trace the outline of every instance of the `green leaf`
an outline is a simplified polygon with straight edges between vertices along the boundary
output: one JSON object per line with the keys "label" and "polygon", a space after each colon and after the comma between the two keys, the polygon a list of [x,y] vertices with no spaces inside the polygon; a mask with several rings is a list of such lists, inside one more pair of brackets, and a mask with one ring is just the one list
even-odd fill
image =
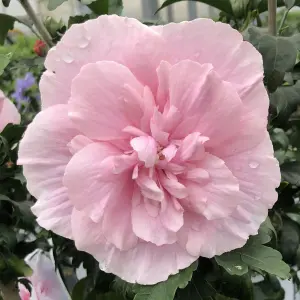
{"label": "green leaf", "polygon": [[286,39],[278,37],[269,36],[265,35],[261,39],[258,46],[258,51],[262,54],[263,58],[265,77],[267,86],[270,91],[274,91],[277,87],[277,76],[281,76],[283,74],[287,71],[292,69],[295,64],[297,56],[297,49],[294,44],[290,41]]}
{"label": "green leaf", "polygon": [[176,300],[185,300],[189,299],[194,300],[214,300],[214,298],[217,293],[217,292],[210,282],[207,280],[202,276],[198,276],[200,280],[194,280],[194,276],[188,286],[184,289],[181,289],[177,291],[176,295]]}
{"label": "green leaf", "polygon": [[77,24],[82,23],[90,19],[90,15],[88,14],[84,15],[81,15],[71,16],[68,21],[68,27],[72,26],[73,24]]}
{"label": "green leaf", "polygon": [[287,218],[288,217],[293,221],[299,224],[300,226],[300,214],[294,213],[286,213]]}
{"label": "green leaf", "polygon": [[275,92],[270,94],[270,105],[271,113],[273,117],[274,121],[281,125],[287,123],[292,113],[296,111],[297,107],[300,103],[300,80],[295,85],[291,86],[282,86],[278,88]]}
{"label": "green leaf", "polygon": [[89,278],[87,277],[85,277],[77,282],[72,291],[72,300],[81,300],[85,299],[86,292],[86,288],[88,281],[89,283]]}
{"label": "green leaf", "polygon": [[9,54],[0,54],[0,77],[3,74],[4,70],[10,62],[12,55],[12,53],[7,53]]}
{"label": "green leaf", "polygon": [[289,182],[290,184],[300,186],[300,162],[285,162],[285,163],[281,165],[281,170],[282,180]]}
{"label": "green leaf", "polygon": [[[248,265],[242,259],[241,254],[237,251],[232,251],[223,254],[223,255],[215,257],[216,262],[221,266],[231,275],[235,275],[240,276],[248,272]],[[265,221],[261,225],[259,229],[258,234],[254,236],[251,236],[247,243],[247,245],[242,248],[241,247],[241,251],[248,245],[260,245],[265,244],[271,241],[273,234],[277,238],[277,234],[275,229],[272,224],[268,216]]]}
{"label": "green leaf", "polygon": [[287,149],[289,145],[289,139],[284,130],[280,128],[274,128],[271,133],[271,139],[275,150],[281,149],[287,150]]}
{"label": "green leaf", "polygon": [[5,247],[8,249],[13,249],[17,242],[17,236],[15,231],[10,227],[3,224],[0,224],[0,246]]}
{"label": "green leaf", "polygon": [[282,257],[280,252],[269,247],[251,242],[248,242],[244,247],[224,254],[220,256],[216,257],[217,263],[224,267],[227,272],[232,275],[240,275],[244,274],[248,271],[248,267],[258,269],[277,276],[281,278],[285,279],[289,277],[289,266],[282,261]]}
{"label": "green leaf", "polygon": [[243,262],[239,253],[235,253],[229,252],[228,253],[224,253],[223,255],[215,257],[216,262],[221,266],[231,275],[236,275],[240,276],[247,273],[248,271],[248,265]]}
{"label": "green leaf", "polygon": [[285,73],[293,68],[296,62],[297,55],[299,46],[293,37],[288,38],[284,37],[277,37],[271,36],[266,34],[260,30],[253,28],[248,29],[249,37],[249,41],[256,47],[258,51],[262,54],[264,67],[265,77],[265,82],[270,92],[274,92],[277,88],[283,81]]}
{"label": "green leaf", "polygon": [[54,10],[62,4],[68,0],[49,0],[47,8],[51,11]]}
{"label": "green leaf", "polygon": [[[234,14],[233,13],[233,12],[230,1],[228,0],[192,0],[192,1],[204,3],[211,6],[216,8],[230,15]],[[157,11],[156,13],[162,9],[170,5],[175,3],[185,1],[189,1],[187,0],[166,0]],[[238,1],[240,0],[236,0]]]}
{"label": "green leaf", "polygon": [[[33,221],[34,221],[34,217],[32,213],[30,208],[32,203],[26,202],[28,201],[21,202],[17,202],[13,200],[12,200],[6,196],[0,194],[0,201],[5,201],[11,203],[11,204],[14,208],[14,215],[15,215],[19,218],[19,222],[22,222],[22,225],[32,225]],[[1,213],[1,209],[0,211]]]}
{"label": "green leaf", "polygon": [[16,19],[14,17],[4,14],[0,14],[0,45],[3,45],[5,41],[8,31],[14,28],[14,23]]}
{"label": "green leaf", "polygon": [[9,5],[11,0],[2,0],[3,5],[6,7],[10,6]]}
{"label": "green leaf", "polygon": [[25,130],[26,130],[26,126],[14,124],[8,124],[3,130],[1,133],[1,134],[6,140],[10,146],[11,146],[16,143],[19,142],[22,137]]}
{"label": "green leaf", "polygon": [[98,15],[111,14],[115,14],[119,15],[122,13],[123,7],[123,1],[121,0],[83,0],[80,2],[84,3],[86,2],[88,7],[96,14]]}
{"label": "green leaf", "polygon": [[279,280],[274,276],[266,276],[263,281],[254,284],[254,300],[284,300],[285,298],[285,293],[283,289],[280,284]]}
{"label": "green leaf", "polygon": [[247,10],[249,3],[250,0],[230,0],[230,1],[232,8],[233,13],[235,17],[240,18],[246,15],[247,14]]}
{"label": "green leaf", "polygon": [[283,279],[289,278],[290,269],[288,265],[282,261],[282,255],[276,250],[266,246],[262,245],[250,245],[252,246],[245,245],[247,246],[235,251],[240,254],[242,261],[246,264],[251,268],[252,267],[262,270],[270,274],[275,275]]}
{"label": "green leaf", "polygon": [[253,300],[253,284],[251,280],[251,277],[250,272],[241,276],[235,276],[228,274],[226,271],[222,272],[223,271],[216,273],[216,278],[214,283],[219,294],[225,295],[233,299],[236,299],[241,300],[239,299],[248,300]]}
{"label": "green leaf", "polygon": [[[264,12],[268,10],[268,0],[264,0],[260,1],[258,8],[258,9],[260,13]],[[285,6],[284,0],[277,0],[277,7],[280,7]]]}
{"label": "green leaf", "polygon": [[270,233],[268,234],[272,233],[275,237],[277,240],[277,233],[269,217],[267,217],[265,221],[264,221],[260,227],[259,232],[262,231]]}
{"label": "green leaf", "polygon": [[216,294],[215,299],[216,300],[238,300],[238,299],[225,296],[220,294]]}
{"label": "green leaf", "polygon": [[300,233],[299,226],[294,222],[288,219],[282,219],[284,220],[282,229],[281,229],[279,241],[279,248],[284,260],[288,263],[293,264],[295,263],[297,255],[297,251],[299,247],[300,241]]}
{"label": "green leaf", "polygon": [[148,286],[134,285],[133,290],[136,294],[133,300],[173,300],[177,289],[178,288],[182,289],[186,287],[192,277],[193,273],[197,268],[198,263],[196,262],[189,267],[181,271],[177,274],[169,277],[168,281],[162,282],[152,286]]}
{"label": "green leaf", "polygon": [[6,263],[21,277],[21,276],[28,277],[32,275],[32,270],[24,261],[24,260],[18,258],[18,257],[14,255],[6,259]]}

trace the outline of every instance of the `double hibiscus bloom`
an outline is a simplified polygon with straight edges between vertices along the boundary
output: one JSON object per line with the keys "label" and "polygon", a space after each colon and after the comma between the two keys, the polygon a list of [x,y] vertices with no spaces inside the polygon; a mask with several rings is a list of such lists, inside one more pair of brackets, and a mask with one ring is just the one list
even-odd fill
{"label": "double hibiscus bloom", "polygon": [[273,155],[273,148],[266,128],[269,100],[263,84],[263,69],[262,58],[252,45],[243,41],[242,36],[228,25],[204,19],[163,26],[147,27],[136,20],[114,16],[102,16],[97,19],[71,27],[56,46],[49,51],[45,63],[46,69],[40,83],[42,110],[29,126],[20,145],[19,164],[23,165],[28,189],[38,200],[32,208],[40,225],[63,236],[74,240],[78,249],[91,253],[99,261],[101,269],[115,274],[127,281],[145,284],[154,284],[187,267],[200,256],[211,257],[243,246],[250,235],[255,235],[277,198],[276,188],[280,183],[280,174],[278,164]]}

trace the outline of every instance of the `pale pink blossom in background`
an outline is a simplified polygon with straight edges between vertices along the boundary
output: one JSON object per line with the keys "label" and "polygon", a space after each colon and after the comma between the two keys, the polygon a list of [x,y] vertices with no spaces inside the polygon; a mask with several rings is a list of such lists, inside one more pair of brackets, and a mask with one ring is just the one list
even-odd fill
{"label": "pale pink blossom in background", "polygon": [[71,27],[56,46],[49,51],[45,64],[47,71],[43,74],[40,84],[43,109],[28,128],[20,145],[19,164],[23,165],[29,191],[39,200],[32,208],[40,225],[61,235],[74,240],[78,249],[91,253],[99,261],[101,270],[113,273],[127,281],[145,284],[154,284],[187,267],[200,256],[211,257],[243,246],[250,235],[254,235],[277,199],[276,188],[280,181],[279,165],[273,155],[273,148],[266,128],[269,102],[263,83],[263,69],[262,58],[252,45],[243,41],[241,34],[225,24],[206,19],[161,26],[147,27],[136,20],[114,16],[102,16],[97,19]]}
{"label": "pale pink blossom in background", "polygon": [[44,254],[40,251],[36,251],[36,253],[29,258],[26,259],[27,264],[30,266],[33,271],[32,276],[28,278],[32,287],[31,294],[23,284],[19,284],[19,293],[21,300],[69,300],[70,298],[66,290],[56,272],[53,262]]}
{"label": "pale pink blossom in background", "polygon": [[10,123],[15,124],[19,124],[20,122],[20,114],[19,114],[17,109],[13,103],[7,98],[6,98],[4,94],[0,89],[0,133],[6,126],[6,125]]}

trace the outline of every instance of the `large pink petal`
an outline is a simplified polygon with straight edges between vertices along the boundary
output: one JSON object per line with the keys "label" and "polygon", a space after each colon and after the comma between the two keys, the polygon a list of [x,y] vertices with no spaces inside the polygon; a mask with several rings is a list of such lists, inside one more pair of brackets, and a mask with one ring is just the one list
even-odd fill
{"label": "large pink petal", "polygon": [[173,197],[167,197],[164,201],[162,205],[162,210],[160,213],[160,218],[162,223],[164,227],[171,231],[176,232],[182,227],[184,223],[184,219],[183,216],[184,210],[177,200]]}
{"label": "large pink petal", "polygon": [[148,176],[145,171],[144,172],[140,172],[137,179],[136,178],[136,182],[139,187],[141,191],[141,193],[144,197],[155,201],[159,201],[160,202],[164,198],[164,194],[161,188],[158,186],[156,181]]}
{"label": "large pink petal", "polygon": [[259,90],[263,93],[264,88],[260,84],[263,78],[263,67],[262,58],[258,51],[249,43],[244,41],[242,35],[237,31],[232,29],[230,25],[218,22],[217,23],[209,19],[197,19],[191,22],[173,23],[162,26],[151,27],[152,29],[159,33],[165,41],[165,47],[161,51],[162,55],[162,59],[172,64],[174,64],[181,60],[189,59],[197,62],[201,64],[210,63],[221,77],[224,80],[234,84],[246,106],[252,107],[266,117],[265,104],[261,104],[261,98],[257,97],[253,99],[243,98],[243,95],[247,93],[257,85],[260,85]]}
{"label": "large pink petal", "polygon": [[94,143],[88,145],[82,150],[76,153],[68,164],[66,168],[64,179],[64,184],[68,189],[70,200],[78,210],[82,211],[95,222],[98,222],[107,241],[113,244],[118,248],[123,250],[127,250],[133,247],[137,243],[137,238],[132,230],[131,219],[131,203],[133,191],[131,175],[133,167],[133,163],[136,162],[136,157],[121,155],[118,149],[106,143]]}
{"label": "large pink petal", "polygon": [[189,194],[187,198],[180,201],[180,203],[188,209],[206,217],[209,220],[228,217],[243,200],[244,195],[239,190],[239,182],[225,164],[224,161],[210,154],[206,154],[204,159],[198,163],[198,167],[194,173],[193,169],[182,176],[182,181],[185,185]]}
{"label": "large pink petal", "polygon": [[222,157],[234,175],[239,181],[240,190],[246,194],[249,195],[252,203],[263,207],[271,208],[277,200],[277,192],[274,190],[279,186],[281,177],[278,162],[274,157],[272,144],[270,140],[267,130],[263,131],[264,137],[263,141],[258,146],[254,147],[235,155],[226,156]]}
{"label": "large pink petal", "polygon": [[210,258],[216,255],[219,255],[231,250],[242,247],[247,241],[249,234],[249,229],[246,222],[242,222],[238,220],[234,221],[230,218],[215,220],[208,220],[199,216],[194,216],[188,213],[185,216],[185,221],[184,225],[180,230],[178,234],[179,243],[184,247],[190,255],[197,256],[201,256]]}
{"label": "large pink petal", "polygon": [[103,217],[102,228],[103,233],[106,237],[107,241],[111,243],[121,250],[128,250],[136,246],[138,238],[134,232],[132,226],[131,207],[131,203],[133,192],[133,188],[132,184],[127,183],[129,184],[123,189],[121,194],[118,195],[118,199],[112,203],[109,203],[106,209]]}
{"label": "large pink petal", "polygon": [[[146,206],[152,205],[149,203],[147,203],[148,199],[146,199],[140,195],[141,199],[140,203],[133,205],[132,210],[132,224],[134,233],[140,238],[144,241],[153,243],[158,246],[161,246],[165,244],[171,244],[175,243],[177,239],[175,233],[164,226],[160,217],[159,210],[154,215],[152,210],[149,211],[150,208]],[[155,203],[151,204],[155,206]]]}
{"label": "large pink petal", "polygon": [[66,166],[72,156],[67,145],[78,133],[70,121],[67,116],[67,105],[57,105],[39,113],[34,120],[28,127],[22,140],[19,147],[19,157],[18,164],[23,165],[23,171],[27,181],[27,187],[30,193],[38,200],[32,208],[33,212],[38,216],[37,220],[40,225],[48,230],[52,230],[60,235],[71,238],[72,234],[70,224],[70,216],[72,211],[73,205],[69,200],[67,190],[63,185],[62,181]]}
{"label": "large pink petal", "polygon": [[190,254],[194,255],[198,254],[203,256],[210,257],[238,248],[244,245],[249,235],[257,234],[258,229],[267,216],[269,207],[270,209],[277,199],[277,194],[275,189],[280,183],[280,173],[277,162],[273,155],[272,145],[267,132],[265,132],[265,138],[260,144],[253,148],[236,155],[225,157],[223,158],[235,177],[238,179],[240,192],[243,196],[239,199],[242,200],[230,216],[224,219],[214,220],[208,220],[193,216],[187,216],[185,225],[180,231],[178,236],[181,243],[187,249]]}
{"label": "large pink petal", "polygon": [[[73,81],[71,97],[69,103],[69,115],[78,129],[90,138],[94,139],[103,140],[121,139],[129,135],[122,130],[129,126],[136,126],[135,122],[143,117],[142,104],[143,87],[134,76],[129,69],[124,66],[114,62],[99,62],[84,66]],[[136,99],[127,95],[128,89],[123,88],[125,85],[129,86],[141,97]],[[135,114],[133,110],[129,108],[135,108]],[[130,114],[126,114],[127,109]]]}
{"label": "large pink petal", "polygon": [[125,180],[124,174],[119,175],[114,173],[115,161],[114,157],[121,154],[120,150],[110,144],[101,142],[102,143],[94,143],[90,144],[74,155],[66,167],[63,181],[65,186],[68,188],[68,193],[73,204],[78,210],[82,210],[94,220],[96,221],[100,220],[109,201],[113,201],[115,196],[124,188]]}
{"label": "large pink petal", "polygon": [[175,176],[171,173],[165,171],[164,173],[163,171],[159,173],[159,179],[160,183],[166,191],[168,191],[169,194],[175,198],[180,199],[186,198],[188,195],[188,191],[186,187],[181,183],[178,180],[176,176]]}
{"label": "large pink petal", "polygon": [[[178,271],[187,267],[199,257],[190,255],[176,243],[171,245],[157,246],[151,243],[141,242],[134,248],[127,251],[121,251],[105,240],[104,236],[101,232],[101,227],[97,226],[88,218],[84,216],[81,212],[77,212],[77,215],[72,215],[72,226],[74,233],[75,242],[78,249],[91,253],[100,263],[100,268],[106,272],[115,274],[124,280],[131,283],[148,284],[154,284],[158,282],[165,281],[170,275],[178,273]],[[81,233],[89,232],[88,236]]]}
{"label": "large pink petal", "polygon": [[169,77],[171,66],[168,62],[164,61],[161,61],[159,66],[157,69],[158,82],[158,86],[156,98],[156,102],[161,112],[164,108],[168,100],[169,96]]}
{"label": "large pink petal", "polygon": [[224,135],[222,139],[216,140],[210,139],[205,145],[209,152],[221,158],[225,157],[238,155],[250,150],[250,149],[254,148],[264,141],[266,137],[266,119],[262,118],[258,116],[253,113],[249,113],[244,110],[241,116],[238,121],[238,126],[232,131],[230,135]]}
{"label": "large pink petal", "polygon": [[19,114],[17,109],[11,101],[7,98],[5,96],[1,90],[0,91],[0,132],[4,129],[6,125],[10,123],[15,124],[19,124],[20,122],[20,114]]}
{"label": "large pink petal", "polygon": [[47,71],[42,77],[40,85],[43,108],[60,103],[67,103],[70,96],[71,87],[71,83],[74,77],[79,73],[82,66],[99,61],[115,61],[129,67],[130,69],[141,82],[155,91],[157,84],[156,69],[159,59],[157,52],[158,45],[163,43],[161,37],[149,27],[134,19],[103,15],[96,19],[90,20],[82,24],[73,25],[64,35],[59,43],[49,51],[45,63]]}
{"label": "large pink petal", "polygon": [[173,131],[171,137],[174,139],[182,139],[189,133],[196,131],[209,138],[215,144],[234,134],[242,112],[242,102],[234,88],[231,84],[222,80],[217,73],[213,70],[212,65],[208,64],[203,65],[189,60],[185,60],[178,63],[171,68],[169,81],[170,97],[170,105],[177,107],[182,116],[182,121]]}
{"label": "large pink petal", "polygon": [[145,163],[145,167],[148,168],[152,167],[155,165],[157,158],[157,146],[156,142],[152,137],[148,136],[141,136],[139,137],[133,138],[130,142],[130,143],[133,148],[138,154],[139,160]]}
{"label": "large pink petal", "polygon": [[187,161],[200,160],[204,157],[205,153],[204,143],[210,139],[204,136],[201,136],[199,132],[193,132],[195,133],[188,134],[183,140],[178,150],[177,155],[179,160],[182,161]]}

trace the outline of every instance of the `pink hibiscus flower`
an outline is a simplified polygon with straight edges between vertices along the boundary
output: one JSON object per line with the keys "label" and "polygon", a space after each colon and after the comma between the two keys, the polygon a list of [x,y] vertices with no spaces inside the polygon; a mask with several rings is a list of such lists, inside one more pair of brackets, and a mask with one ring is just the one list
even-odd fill
{"label": "pink hibiscus flower", "polygon": [[5,128],[7,124],[11,123],[15,124],[19,124],[20,122],[20,114],[19,114],[17,109],[14,105],[9,99],[5,97],[4,93],[0,90],[0,132]]}
{"label": "pink hibiscus flower", "polygon": [[19,295],[22,300],[70,300],[68,293],[62,283],[55,271],[54,265],[50,259],[46,255],[39,251],[35,253],[35,255],[31,258],[26,260],[29,266],[32,268],[33,272],[32,276],[28,280],[30,281],[32,288],[31,295],[24,285],[19,284]]}
{"label": "pink hibiscus flower", "polygon": [[40,84],[43,109],[28,128],[20,145],[19,163],[23,165],[29,191],[39,200],[32,208],[40,225],[61,235],[75,240],[78,249],[91,253],[99,261],[101,270],[113,273],[127,281],[145,284],[154,284],[188,266],[200,256],[209,257],[243,246],[250,235],[254,235],[277,198],[276,188],[280,181],[280,172],[266,128],[269,101],[263,82],[263,69],[262,58],[252,45],[243,41],[242,36],[228,25],[204,19],[163,26],[147,27],[136,20],[114,16],[103,16],[70,28],[56,46],[50,50],[45,63],[47,70],[43,75]]}

